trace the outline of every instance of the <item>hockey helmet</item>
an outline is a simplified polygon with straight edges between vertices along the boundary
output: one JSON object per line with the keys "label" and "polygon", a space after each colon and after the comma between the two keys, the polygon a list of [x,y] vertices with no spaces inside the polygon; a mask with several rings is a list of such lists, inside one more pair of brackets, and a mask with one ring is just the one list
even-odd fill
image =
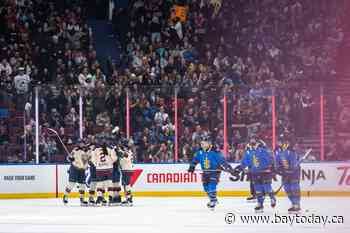
{"label": "hockey helmet", "polygon": [[129,147],[130,143],[128,139],[126,138],[122,138],[119,143],[119,146],[124,149],[130,148]]}
{"label": "hockey helmet", "polygon": [[207,142],[211,144],[212,143],[210,135],[206,134],[205,134],[201,136],[200,139],[201,143],[203,141]]}
{"label": "hockey helmet", "polygon": [[210,146],[211,148],[212,143],[211,139],[209,135],[204,135],[201,137],[200,144],[202,149],[206,151],[209,150]]}
{"label": "hockey helmet", "polygon": [[128,147],[129,143],[129,140],[127,138],[123,138],[121,141],[121,145],[125,147]]}
{"label": "hockey helmet", "polygon": [[284,150],[288,149],[290,145],[290,141],[288,136],[286,135],[281,135],[280,138],[280,143],[279,143],[282,150]]}
{"label": "hockey helmet", "polygon": [[78,139],[77,141],[77,145],[82,148],[85,147],[85,143],[84,139]]}
{"label": "hockey helmet", "polygon": [[256,149],[258,146],[259,145],[258,142],[256,135],[252,135],[249,140],[249,143],[248,148],[252,149]]}

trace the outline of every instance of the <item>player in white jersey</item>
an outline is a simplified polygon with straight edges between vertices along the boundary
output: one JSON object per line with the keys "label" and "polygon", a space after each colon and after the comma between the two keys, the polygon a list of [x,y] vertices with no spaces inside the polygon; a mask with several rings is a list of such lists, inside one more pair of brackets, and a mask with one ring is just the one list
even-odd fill
{"label": "player in white jersey", "polygon": [[[112,180],[112,184],[111,188],[108,189],[109,195],[109,204],[112,206],[116,206],[121,204],[121,198],[120,194],[121,188],[120,183],[121,173],[119,163],[119,156],[117,160],[113,165]],[[118,146],[112,149],[114,149],[118,157]]]}
{"label": "player in white jersey", "polygon": [[121,145],[118,150],[118,156],[119,164],[122,176],[122,183],[124,190],[125,194],[125,198],[126,200],[122,202],[123,205],[132,206],[133,204],[133,200],[131,186],[130,182],[133,174],[133,153],[131,149],[130,148],[131,144],[129,140],[127,139],[123,139],[121,143]]}
{"label": "player in white jersey", "polygon": [[[121,198],[120,194],[121,188],[120,183],[121,173],[119,163],[119,156],[118,159],[113,165],[112,180],[112,187],[108,190],[109,194],[109,203],[111,206],[116,205],[120,205],[121,203]],[[116,151],[116,153],[118,157],[119,142],[120,144],[121,136],[118,125],[112,130],[112,134],[115,136],[114,141],[118,144],[112,148]]]}
{"label": "player in white jersey", "polygon": [[69,181],[65,189],[63,200],[64,204],[68,204],[68,198],[69,194],[76,184],[78,184],[78,188],[80,196],[80,201],[81,205],[85,206],[88,204],[85,200],[84,195],[85,197],[85,170],[87,169],[90,156],[88,152],[88,149],[83,141],[81,141],[76,148],[74,148],[70,155],[69,154],[68,159],[71,163],[71,165],[68,172],[69,174]]}
{"label": "player in white jersey", "polygon": [[92,151],[91,157],[91,161],[90,165],[94,167],[95,171],[95,177],[92,181],[96,182],[97,197],[96,204],[99,205],[106,205],[107,201],[104,197],[106,190],[111,188],[111,181],[112,177],[113,165],[117,160],[116,154],[114,150],[110,148],[108,148],[106,143],[102,143],[102,145],[97,147],[94,151]]}
{"label": "player in white jersey", "polygon": [[[89,166],[87,171],[88,175],[87,179],[87,183],[89,186],[89,205],[95,205],[95,200],[96,182],[96,170],[94,166],[92,164],[90,160],[89,162]],[[88,147],[89,152],[90,156],[93,150],[94,152],[95,146],[95,145],[91,143],[90,143],[87,145]]]}

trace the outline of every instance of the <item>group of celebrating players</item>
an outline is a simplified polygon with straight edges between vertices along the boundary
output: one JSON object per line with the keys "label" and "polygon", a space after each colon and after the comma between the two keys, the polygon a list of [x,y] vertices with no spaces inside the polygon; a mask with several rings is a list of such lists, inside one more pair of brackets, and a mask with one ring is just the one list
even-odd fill
{"label": "group of celebrating players", "polygon": [[[254,137],[251,138],[240,164],[234,168],[225,160],[221,153],[211,142],[210,137],[206,136],[201,139],[200,148],[194,155],[189,167],[188,172],[194,172],[197,164],[201,164],[202,174],[202,181],[204,190],[209,198],[208,208],[214,210],[218,203],[217,196],[217,185],[222,171],[229,172],[231,175],[236,176],[243,172],[247,173],[251,183],[251,189],[252,197],[247,199],[257,199],[257,205],[254,210],[257,214],[263,212],[265,196],[270,196],[272,209],[276,206],[276,194],[272,188],[272,179],[276,174],[282,176],[282,185],[293,206],[287,210],[290,213],[298,213],[301,211],[300,204],[300,164],[301,160],[297,154],[292,148],[289,141],[286,137],[282,137],[278,146],[273,152],[269,150],[264,142]],[[125,138],[119,138],[115,146],[111,147],[106,140],[102,140],[98,143],[92,144],[82,139],[77,147],[69,154],[68,158],[71,163],[69,170],[69,181],[65,189],[63,200],[64,204],[68,204],[68,196],[72,189],[77,185],[80,193],[80,202],[82,206],[95,205],[100,206],[111,205],[109,206],[122,205],[132,206],[133,202],[130,183],[131,177],[133,173],[133,153],[131,149],[131,141]],[[86,183],[89,183],[89,199],[85,201],[85,191]],[[121,181],[125,194],[125,200],[122,201],[120,193],[122,189],[120,183]],[[108,201],[105,195],[108,191]],[[86,171],[90,173],[87,177]],[[97,198],[95,198],[97,191]]]}
{"label": "group of celebrating players", "polygon": [[[131,144],[131,141],[125,138],[119,138],[115,146],[110,147],[108,141],[101,139],[99,143],[91,144],[85,140],[81,140],[76,148],[69,154],[68,159],[71,163],[71,165],[68,171],[69,175],[68,181],[63,197],[63,203],[68,204],[68,196],[77,184],[80,196],[80,204],[83,206],[107,206],[105,205],[114,206],[119,205],[132,206],[133,202],[130,181],[133,171],[133,154],[130,148]],[[85,198],[85,188],[89,183],[89,197],[88,202]],[[122,189],[120,184],[120,180],[124,189],[125,199],[123,202],[120,193]],[[108,201],[105,195],[108,191]],[[97,199],[95,197],[97,192]]]}
{"label": "group of celebrating players", "polygon": [[246,147],[244,155],[238,167],[232,168],[230,164],[225,161],[220,151],[216,150],[215,146],[211,142],[209,137],[204,137],[201,141],[201,149],[195,154],[187,172],[194,172],[197,164],[201,164],[203,188],[209,198],[209,202],[206,206],[213,210],[218,203],[217,196],[217,186],[220,177],[221,171],[229,172],[231,175],[236,176],[243,172],[247,173],[250,179],[252,197],[247,199],[257,199],[257,205],[254,209],[256,213],[263,213],[265,196],[269,196],[271,200],[271,206],[273,209],[276,205],[275,193],[272,188],[272,179],[276,174],[282,176],[282,185],[292,205],[288,210],[289,213],[298,213],[301,211],[300,204],[300,159],[296,152],[293,150],[287,137],[281,137],[281,140],[274,152],[268,149],[264,142],[254,137],[251,138],[249,143]]}

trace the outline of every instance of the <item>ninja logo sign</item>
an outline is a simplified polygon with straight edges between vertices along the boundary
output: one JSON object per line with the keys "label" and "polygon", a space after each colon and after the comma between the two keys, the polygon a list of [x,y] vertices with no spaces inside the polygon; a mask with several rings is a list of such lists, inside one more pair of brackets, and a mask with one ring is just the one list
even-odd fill
{"label": "ninja logo sign", "polygon": [[310,183],[310,185],[314,185],[317,181],[324,180],[326,180],[326,178],[325,174],[323,170],[307,169],[308,170],[302,169],[301,172],[301,180],[304,181],[309,181]]}

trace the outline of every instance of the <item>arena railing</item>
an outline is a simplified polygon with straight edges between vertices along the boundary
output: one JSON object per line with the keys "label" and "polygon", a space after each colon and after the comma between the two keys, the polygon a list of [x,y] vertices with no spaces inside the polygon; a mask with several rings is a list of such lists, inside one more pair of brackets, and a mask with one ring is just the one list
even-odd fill
{"label": "arena railing", "polygon": [[[257,87],[237,86],[177,86],[165,85],[159,86],[133,85],[126,87],[108,86],[92,89],[77,86],[49,85],[37,86],[24,95],[26,104],[21,103],[20,98],[14,105],[2,107],[10,113],[5,118],[13,140],[0,146],[2,162],[65,162],[66,152],[55,134],[46,129],[56,130],[69,152],[79,139],[88,137],[93,141],[103,137],[113,139],[111,133],[113,129],[117,130],[121,135],[130,138],[134,141],[136,162],[186,162],[190,160],[194,151],[198,149],[198,142],[203,134],[209,134],[213,142],[229,161],[238,161],[250,136],[257,135],[272,151],[277,147],[280,136],[288,135],[299,150],[313,149],[314,160],[326,160],[326,148],[333,143],[331,137],[335,130],[334,120],[329,120],[331,114],[329,102],[334,95],[325,87],[313,84],[304,86],[296,85],[266,85]],[[16,157],[12,157],[15,149],[18,153]],[[23,139],[18,141],[13,138]]]}

